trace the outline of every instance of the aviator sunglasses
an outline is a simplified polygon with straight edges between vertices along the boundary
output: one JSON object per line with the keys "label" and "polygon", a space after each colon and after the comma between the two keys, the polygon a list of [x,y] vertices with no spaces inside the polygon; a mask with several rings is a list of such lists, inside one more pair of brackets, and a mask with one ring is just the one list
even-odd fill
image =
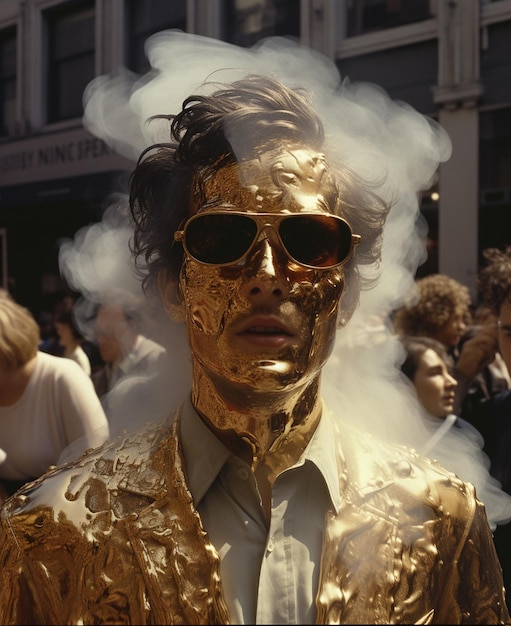
{"label": "aviator sunglasses", "polygon": [[354,234],[348,222],[339,216],[323,213],[282,214],[268,213],[251,213],[231,211],[217,211],[197,214],[187,220],[183,228],[174,233],[174,241],[180,241],[188,255],[199,263],[218,266],[226,266],[240,263],[250,251],[262,231],[270,228],[277,233],[280,243],[292,261],[312,269],[329,269],[342,265],[351,257],[354,248],[360,241],[360,236]]}

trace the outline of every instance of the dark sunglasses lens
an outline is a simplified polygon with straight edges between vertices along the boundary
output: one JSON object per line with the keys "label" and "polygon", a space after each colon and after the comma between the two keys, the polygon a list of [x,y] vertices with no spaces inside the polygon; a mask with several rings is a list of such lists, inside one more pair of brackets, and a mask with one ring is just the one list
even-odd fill
{"label": "dark sunglasses lens", "polygon": [[208,214],[196,218],[188,224],[185,235],[188,251],[195,259],[207,264],[225,264],[233,262],[242,257],[251,245],[257,233],[257,225],[251,218],[239,215],[217,214]]}
{"label": "dark sunglasses lens", "polygon": [[282,221],[279,230],[280,236],[289,254],[299,263],[315,267],[331,267],[343,262],[347,257],[351,248],[352,235],[351,230],[347,223],[332,216],[306,215],[299,215],[289,217]]}

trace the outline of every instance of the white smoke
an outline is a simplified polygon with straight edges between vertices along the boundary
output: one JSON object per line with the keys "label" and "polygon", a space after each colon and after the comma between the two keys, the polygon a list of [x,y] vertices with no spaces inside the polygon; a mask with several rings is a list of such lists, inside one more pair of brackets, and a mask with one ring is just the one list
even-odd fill
{"label": "white smoke", "polygon": [[140,283],[136,275],[129,247],[129,243],[133,230],[127,210],[126,197],[118,196],[105,212],[101,222],[80,229],[75,235],[74,240],[62,241],[59,251],[60,269],[69,286],[81,292],[84,297],[94,302],[101,302],[114,288],[131,293],[140,293]]}
{"label": "white smoke", "polygon": [[350,83],[348,79],[341,80],[337,67],[332,61],[285,38],[270,38],[250,49],[241,48],[221,41],[174,31],[164,31],[153,36],[146,42],[146,51],[153,69],[146,77],[139,77],[125,71],[113,78],[99,77],[86,90],[84,123],[88,129],[122,154],[135,161],[145,147],[169,139],[168,123],[146,123],[151,116],[179,111],[184,99],[191,94],[212,92],[220,82],[228,83],[250,73],[270,74],[290,87],[305,87],[314,95],[314,107],[323,121],[327,139],[324,150],[330,163],[342,162],[374,184],[375,191],[386,200],[395,201],[395,206],[389,217],[384,246],[382,278],[377,289],[369,292],[361,302],[361,310],[380,308],[387,311],[402,299],[402,294],[409,291],[415,269],[425,259],[424,226],[419,220],[418,193],[430,186],[438,165],[450,156],[450,141],[441,127],[404,103],[393,102],[379,86],[365,83]]}
{"label": "white smoke", "polygon": [[[385,228],[380,280],[374,289],[362,293],[357,311],[348,326],[339,332],[335,350],[323,374],[323,392],[327,404],[339,415],[381,437],[387,437],[419,446],[429,437],[421,425],[416,398],[399,373],[399,365],[403,358],[401,346],[388,325],[388,314],[408,297],[413,288],[415,271],[426,255],[425,246],[426,225],[419,212],[419,193],[430,187],[439,164],[449,158],[451,149],[450,139],[442,128],[404,103],[392,101],[382,89],[373,84],[353,83],[341,76],[333,61],[283,38],[271,38],[250,49],[241,48],[216,40],[167,30],[151,37],[146,44],[147,55],[153,69],[143,78],[124,70],[115,77],[100,77],[92,82],[85,93],[84,126],[121,154],[135,161],[146,147],[169,139],[168,123],[146,124],[152,115],[178,113],[185,98],[192,94],[204,94],[215,90],[219,83],[229,83],[251,73],[268,74],[289,86],[306,88],[313,94],[315,108],[325,126],[326,142],[324,150],[329,163],[343,163],[373,184],[374,191],[394,204]],[[82,231],[62,248],[60,260],[63,274],[74,288],[82,292],[87,300],[101,301],[102,294],[114,283],[140,295],[140,288],[134,279],[128,247],[132,227],[126,213],[115,207],[106,212],[103,222]],[[175,363],[175,376],[169,376],[183,389],[183,363],[187,374],[189,362],[181,329],[165,339]],[[121,401],[118,395],[111,403],[137,415],[148,413],[147,402]],[[149,334],[157,338],[170,323],[160,320]],[[158,413],[169,401],[159,398],[154,404]],[[174,399],[178,397],[166,386],[164,392]],[[133,381],[133,389],[141,389],[140,381]]]}
{"label": "white smoke", "polygon": [[[168,123],[148,124],[147,120],[154,115],[178,113],[186,96],[214,91],[219,83],[227,83],[251,73],[269,74],[291,87],[304,87],[313,94],[315,108],[323,122],[326,138],[325,153],[329,162],[345,164],[374,185],[374,190],[394,205],[385,228],[381,277],[375,289],[362,293],[358,310],[349,326],[339,333],[337,348],[324,374],[324,389],[344,392],[348,389],[359,414],[363,413],[355,390],[361,386],[360,397],[374,409],[376,397],[381,396],[379,407],[396,406],[392,401],[404,395],[395,389],[396,367],[399,351],[391,336],[385,336],[386,350],[377,349],[370,359],[364,352],[371,349],[368,340],[374,334],[366,332],[373,319],[383,319],[412,289],[414,272],[425,256],[424,229],[419,217],[418,193],[429,186],[439,163],[450,156],[450,141],[440,127],[405,104],[392,101],[384,91],[376,85],[352,82],[340,76],[335,63],[285,38],[271,38],[250,49],[237,47],[218,40],[166,30],[153,36],[146,42],[146,53],[153,69],[144,78],[125,71],[114,77],[99,77],[90,84],[85,94],[84,126],[119,152],[135,161],[146,147],[169,139]],[[129,218],[115,207],[107,212],[102,223],[79,233],[74,243],[63,247],[61,255],[62,271],[70,283],[92,301],[101,300],[101,293],[111,285],[130,283],[128,289],[139,289],[133,284],[128,248],[130,232]],[[368,377],[371,381],[373,400],[365,392]]]}

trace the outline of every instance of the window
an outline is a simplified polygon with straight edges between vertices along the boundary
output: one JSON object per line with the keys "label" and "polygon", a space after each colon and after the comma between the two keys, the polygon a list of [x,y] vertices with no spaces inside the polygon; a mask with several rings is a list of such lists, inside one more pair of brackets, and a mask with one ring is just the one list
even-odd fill
{"label": "window", "polygon": [[271,36],[287,36],[300,37],[300,0],[226,0],[224,6],[224,37],[226,41],[240,46],[249,47],[256,43],[260,39]]}
{"label": "window", "polygon": [[151,67],[144,53],[144,43],[150,35],[165,29],[173,29],[186,30],[186,0],[128,0],[126,7],[127,11],[127,48],[126,61],[128,68],[139,74],[145,74]]}
{"label": "window", "polygon": [[[480,186],[482,190],[500,190],[505,189],[511,192],[511,107],[483,113],[480,116]],[[486,194],[491,197],[491,193]],[[511,193],[509,198],[511,202]]]}
{"label": "window", "polygon": [[16,119],[16,93],[17,85],[16,62],[16,30],[14,27],[0,32],[0,135],[12,134]]}
{"label": "window", "polygon": [[509,235],[511,231],[511,107],[480,113],[479,175],[480,197],[478,238],[479,236],[479,251],[492,247],[503,247],[510,244]]}
{"label": "window", "polygon": [[347,0],[347,35],[352,36],[402,25],[423,20],[432,17],[430,9],[430,0]]}
{"label": "window", "polygon": [[95,76],[95,25],[94,0],[74,0],[44,13],[48,46],[47,89],[47,121],[51,123],[81,116],[83,112],[82,98],[85,87]]}

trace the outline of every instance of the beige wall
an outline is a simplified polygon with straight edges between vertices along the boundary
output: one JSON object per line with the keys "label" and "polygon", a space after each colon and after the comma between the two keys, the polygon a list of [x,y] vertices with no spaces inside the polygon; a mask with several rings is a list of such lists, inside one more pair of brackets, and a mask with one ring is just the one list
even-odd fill
{"label": "beige wall", "polygon": [[439,271],[469,286],[473,299],[476,295],[476,286],[478,238],[478,201],[479,193],[478,170],[479,137],[478,108],[460,108],[453,110],[441,109],[439,116],[439,122],[449,134],[453,145],[453,151],[450,160],[440,166],[439,189]]}

